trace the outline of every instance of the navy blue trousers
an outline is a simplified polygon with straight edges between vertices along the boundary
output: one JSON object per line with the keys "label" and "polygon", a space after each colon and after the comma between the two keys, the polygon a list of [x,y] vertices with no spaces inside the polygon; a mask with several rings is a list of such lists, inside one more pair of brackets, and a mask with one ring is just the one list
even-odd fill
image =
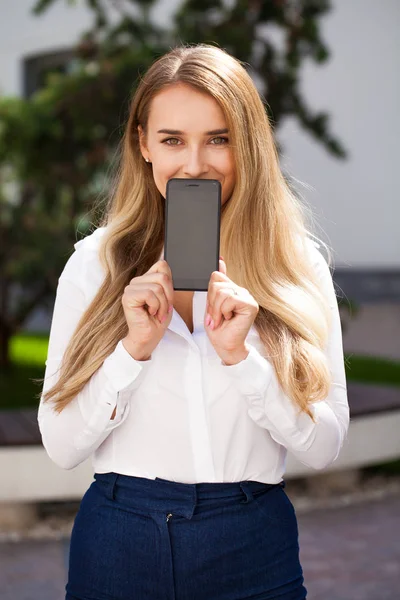
{"label": "navy blue trousers", "polygon": [[155,480],[112,473],[95,474],[95,479],[85,494],[75,519],[71,537],[66,600],[302,600],[306,598],[302,569],[299,560],[298,530],[294,508],[284,490],[284,483],[273,485],[253,481],[187,484],[156,478]]}

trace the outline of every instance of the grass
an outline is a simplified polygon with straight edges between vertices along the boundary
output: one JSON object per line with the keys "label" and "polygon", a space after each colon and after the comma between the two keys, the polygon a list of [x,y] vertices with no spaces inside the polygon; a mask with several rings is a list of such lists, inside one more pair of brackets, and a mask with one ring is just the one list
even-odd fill
{"label": "grass", "polygon": [[10,348],[10,355],[12,363],[12,368],[6,373],[0,373],[0,409],[30,408],[34,408],[38,406],[39,401],[36,396],[41,390],[41,385],[31,380],[34,379],[43,378],[44,374],[48,347],[48,334],[21,334],[12,338]]}
{"label": "grass", "polygon": [[22,335],[14,336],[11,341],[11,345],[10,352],[11,360],[14,364],[23,365],[28,365],[43,368],[46,360],[48,348],[48,334],[24,334]]}
{"label": "grass", "polygon": [[[11,342],[11,358],[13,365],[11,370],[6,373],[0,373],[0,409],[8,409],[26,407],[37,408],[39,400],[35,397],[41,390],[41,385],[34,383],[31,379],[43,378],[48,347],[48,334],[21,334],[14,337]],[[400,363],[380,358],[351,355],[346,357],[345,363],[347,380],[372,384],[391,385],[400,386]]]}
{"label": "grass", "polygon": [[374,384],[400,386],[400,363],[383,358],[357,355],[350,355],[346,357],[345,363],[347,380],[351,381]]}

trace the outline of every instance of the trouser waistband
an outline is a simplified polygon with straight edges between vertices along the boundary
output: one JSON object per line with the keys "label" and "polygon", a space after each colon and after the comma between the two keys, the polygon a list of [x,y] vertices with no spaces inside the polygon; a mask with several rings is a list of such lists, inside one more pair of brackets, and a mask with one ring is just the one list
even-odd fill
{"label": "trouser waistband", "polygon": [[150,479],[140,477],[112,473],[98,473],[94,475],[97,485],[101,488],[108,499],[113,500],[126,506],[138,508],[149,511],[177,513],[190,519],[195,511],[199,511],[217,506],[223,506],[238,503],[246,503],[252,501],[254,497],[275,488],[285,486],[285,481],[275,484],[271,484],[250,480],[238,482],[214,483],[208,482],[191,484],[171,481],[160,478]]}

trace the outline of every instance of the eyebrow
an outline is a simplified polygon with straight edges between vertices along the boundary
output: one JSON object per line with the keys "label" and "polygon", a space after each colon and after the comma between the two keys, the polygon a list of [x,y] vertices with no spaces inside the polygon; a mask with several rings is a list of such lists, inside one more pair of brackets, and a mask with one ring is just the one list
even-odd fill
{"label": "eyebrow", "polygon": [[[165,129],[161,129],[156,132],[160,134],[179,135],[184,135],[184,132],[180,130]],[[218,135],[225,134],[229,133],[227,128],[222,128],[224,129],[218,129],[206,132],[204,135]]]}

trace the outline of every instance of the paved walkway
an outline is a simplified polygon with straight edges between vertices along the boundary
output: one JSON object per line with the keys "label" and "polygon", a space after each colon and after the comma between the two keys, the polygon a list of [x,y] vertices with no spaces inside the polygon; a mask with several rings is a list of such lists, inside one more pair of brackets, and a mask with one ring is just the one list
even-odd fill
{"label": "paved walkway", "polygon": [[[298,518],[300,534],[301,555],[309,600],[394,600],[400,597],[400,495],[393,495],[384,499],[333,509],[318,510],[313,513],[300,514]],[[7,542],[0,544],[0,587],[2,600],[64,600],[64,594],[68,541],[25,541],[21,542]]]}
{"label": "paved walkway", "polygon": [[306,514],[298,516],[300,536],[301,558],[310,600],[396,600],[400,598],[400,496],[393,496],[382,500],[335,509]]}
{"label": "paved walkway", "polygon": [[63,600],[65,573],[64,547],[66,542],[48,541],[24,541],[20,542],[9,542],[0,544],[0,596],[2,600]]}

